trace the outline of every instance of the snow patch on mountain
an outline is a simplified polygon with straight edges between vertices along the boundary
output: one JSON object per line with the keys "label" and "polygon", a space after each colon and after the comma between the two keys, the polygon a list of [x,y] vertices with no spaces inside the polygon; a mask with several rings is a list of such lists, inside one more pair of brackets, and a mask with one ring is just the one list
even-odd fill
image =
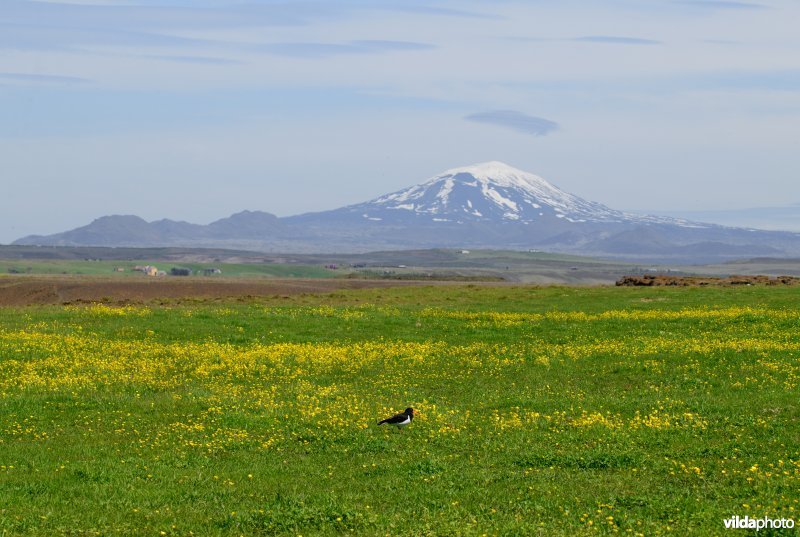
{"label": "snow patch on mountain", "polygon": [[420,184],[347,208],[363,213],[365,218],[375,218],[388,211],[403,211],[422,216],[428,216],[437,221],[454,219],[458,221],[503,221],[521,223],[530,223],[553,217],[574,223],[595,222],[618,222],[667,223],[681,225],[698,225],[669,218],[636,215],[615,210],[596,202],[589,201],[564,191],[539,176],[514,168],[497,160],[448,170]]}

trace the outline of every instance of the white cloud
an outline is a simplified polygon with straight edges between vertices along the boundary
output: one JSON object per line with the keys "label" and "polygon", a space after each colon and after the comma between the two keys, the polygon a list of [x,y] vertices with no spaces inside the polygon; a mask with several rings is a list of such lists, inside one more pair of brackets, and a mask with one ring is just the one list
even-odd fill
{"label": "white cloud", "polygon": [[486,112],[476,113],[465,116],[464,119],[474,122],[494,125],[535,136],[545,136],[558,129],[558,124],[552,121],[539,117],[527,115],[518,111],[508,110],[497,110]]}

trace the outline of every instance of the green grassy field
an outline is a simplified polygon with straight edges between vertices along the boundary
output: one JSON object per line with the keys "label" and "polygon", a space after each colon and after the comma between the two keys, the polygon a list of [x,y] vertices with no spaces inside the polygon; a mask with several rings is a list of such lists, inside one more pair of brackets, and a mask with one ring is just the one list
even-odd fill
{"label": "green grassy field", "polygon": [[[613,283],[622,275],[642,270],[634,264],[556,253],[491,250],[471,250],[467,253],[454,249],[436,249],[372,252],[355,254],[277,254],[213,249],[165,248],[40,247],[0,245],[0,274],[104,275],[141,277],[141,272],[131,272],[136,265],[154,265],[167,272],[174,268],[190,268],[195,271],[211,268],[221,268],[223,277],[271,277],[399,279],[481,281],[503,280],[529,284],[592,285]],[[336,270],[325,269],[332,265],[338,266]],[[116,272],[115,268],[123,268],[124,272]]]}
{"label": "green grassy field", "polygon": [[[335,272],[319,266],[296,264],[260,263],[206,263],[163,261],[65,260],[0,260],[0,273],[12,274],[83,275],[93,275],[122,276],[144,278],[143,272],[133,271],[134,266],[154,265],[159,269],[169,273],[172,268],[186,268],[202,273],[204,269],[215,268],[222,270],[222,277],[277,277],[328,278],[336,276]],[[123,272],[117,272],[115,268],[123,268]],[[201,277],[220,277],[218,275]]]}
{"label": "green grassy field", "polygon": [[[0,309],[0,533],[11,535],[523,535],[660,534],[715,535],[726,533],[723,520],[734,515],[796,519],[800,505],[800,302],[794,288],[518,288],[467,286],[370,290],[254,302],[117,307],[102,305]],[[376,421],[408,406],[421,411],[411,426],[399,432],[376,426]]]}

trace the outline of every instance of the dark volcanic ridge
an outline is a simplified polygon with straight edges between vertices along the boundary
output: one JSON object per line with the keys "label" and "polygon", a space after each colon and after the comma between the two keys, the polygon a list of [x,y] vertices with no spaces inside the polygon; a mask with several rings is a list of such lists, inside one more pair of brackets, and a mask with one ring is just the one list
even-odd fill
{"label": "dark volcanic ridge", "polygon": [[717,286],[751,286],[755,285],[764,286],[795,286],[800,285],[800,277],[785,275],[773,277],[766,275],[735,275],[723,277],[703,276],[680,276],[656,274],[622,276],[616,283],[617,286],[629,286],[638,287],[643,286],[652,287],[671,286],[692,287]]}
{"label": "dark volcanic ridge", "polygon": [[496,161],[446,171],[418,185],[365,202],[337,209],[282,218],[261,211],[244,211],[206,225],[164,220],[148,222],[136,216],[104,216],[85,226],[49,236],[27,236],[13,244],[75,246],[230,248],[266,252],[308,253],[313,252],[356,252],[434,248],[477,248],[532,249],[591,256],[657,262],[705,263],[750,257],[795,257],[800,255],[800,233],[734,228],[666,217],[638,215],[619,211],[563,191],[542,178]]}

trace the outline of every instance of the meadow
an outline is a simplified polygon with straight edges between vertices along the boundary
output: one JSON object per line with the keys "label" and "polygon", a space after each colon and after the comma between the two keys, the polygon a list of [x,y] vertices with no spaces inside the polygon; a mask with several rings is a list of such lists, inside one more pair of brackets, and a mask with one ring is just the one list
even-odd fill
{"label": "meadow", "polygon": [[[155,265],[159,269],[168,273],[173,269],[189,269],[201,275],[205,269],[219,268],[225,277],[248,278],[268,277],[329,278],[335,276],[335,273],[320,266],[301,264],[271,263],[204,263],[188,261],[140,260],[133,261],[125,260],[80,260],[68,259],[46,260],[26,259],[22,260],[12,259],[0,259],[0,273],[13,274],[20,274],[110,276],[134,278],[139,279],[143,277],[142,272],[133,270],[136,266]],[[117,272],[118,267],[123,271]]]}
{"label": "meadow", "polygon": [[[453,286],[363,290],[234,301],[189,300],[137,305],[102,304],[0,308],[0,534],[9,535],[714,535],[726,533],[722,520],[734,516],[800,519],[800,303],[796,289],[771,287],[709,288],[586,288],[459,285]],[[376,426],[377,421],[409,406],[421,412],[408,428],[398,431]]]}

